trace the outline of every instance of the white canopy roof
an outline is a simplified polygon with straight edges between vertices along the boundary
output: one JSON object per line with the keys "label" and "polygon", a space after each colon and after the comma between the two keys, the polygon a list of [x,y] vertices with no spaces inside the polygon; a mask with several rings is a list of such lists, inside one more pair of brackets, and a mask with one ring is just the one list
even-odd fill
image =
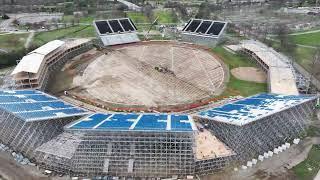
{"label": "white canopy roof", "polygon": [[269,68],[270,92],[278,94],[294,95],[298,95],[299,93],[296,85],[296,81],[293,73],[291,69],[289,68],[280,68],[272,67],[270,68]]}
{"label": "white canopy roof", "polygon": [[31,53],[23,57],[19,63],[15,68],[11,74],[13,75],[18,73],[23,72],[37,73],[40,67],[44,60],[45,55],[35,53]]}
{"label": "white canopy roof", "polygon": [[241,48],[247,49],[255,54],[262,61],[268,66],[269,84],[271,93],[291,95],[298,95],[299,93],[296,84],[295,75],[292,67],[288,58],[281,54],[277,52],[273,49],[258,41],[248,40],[244,40],[241,44]]}
{"label": "white canopy roof", "polygon": [[40,47],[31,52],[25,56],[24,56],[11,74],[14,75],[21,72],[37,73],[38,72],[40,68],[42,63],[44,63],[45,56],[58,48],[65,44],[65,42],[60,40],[53,40],[55,41],[51,41]]}
{"label": "white canopy roof", "polygon": [[38,53],[44,55],[46,55],[60,47],[65,44],[65,42],[60,40],[54,40],[52,41],[51,41],[40,47],[29,53],[29,54],[32,53]]}
{"label": "white canopy roof", "polygon": [[246,41],[242,41],[242,48],[249,50],[252,52],[254,52],[264,63],[270,67],[289,67],[287,59],[286,59],[278,53],[271,48],[266,46],[263,44],[257,41],[248,40]]}

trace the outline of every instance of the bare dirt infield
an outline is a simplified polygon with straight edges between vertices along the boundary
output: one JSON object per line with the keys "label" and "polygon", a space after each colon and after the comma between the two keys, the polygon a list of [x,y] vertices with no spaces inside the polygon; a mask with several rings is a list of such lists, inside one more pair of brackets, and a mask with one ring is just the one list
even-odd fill
{"label": "bare dirt infield", "polygon": [[246,81],[256,82],[261,83],[265,83],[267,80],[267,74],[262,70],[258,68],[252,67],[239,67],[231,70],[231,74],[237,78],[238,79]]}
{"label": "bare dirt infield", "polygon": [[[56,93],[65,90],[78,99],[96,103],[103,107],[134,107],[139,106],[148,107],[172,106],[188,104],[218,95],[222,93],[226,77],[225,69],[221,61],[216,58],[210,51],[192,45],[169,42],[144,42],[128,45],[116,46],[102,50],[103,51],[92,50],[73,59],[62,68],[62,73],[68,76],[62,79],[58,77],[55,81],[60,81],[65,83],[63,87],[55,89]],[[68,79],[72,79],[71,84]]]}

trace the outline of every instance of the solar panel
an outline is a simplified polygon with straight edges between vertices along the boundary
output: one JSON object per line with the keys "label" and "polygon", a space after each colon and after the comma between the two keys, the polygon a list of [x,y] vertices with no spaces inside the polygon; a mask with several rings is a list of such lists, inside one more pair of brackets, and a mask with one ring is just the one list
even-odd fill
{"label": "solar panel", "polygon": [[186,24],[182,30],[183,31],[185,31],[187,27],[188,27],[192,20],[190,19],[187,24]]}
{"label": "solar panel", "polygon": [[124,32],[121,26],[118,21],[119,20],[110,20],[108,21],[110,25],[114,32]]}
{"label": "solar panel", "polygon": [[[105,20],[95,21],[97,34],[98,34],[104,46],[109,46],[123,44],[138,42],[141,41],[136,33],[137,28],[136,27],[130,18],[120,18],[122,19],[117,19]],[[105,33],[108,32],[107,34]]]}
{"label": "solar panel", "polygon": [[108,23],[106,22],[108,21],[96,21],[95,23],[100,33],[100,34],[113,33],[113,32]]}
{"label": "solar panel", "polygon": [[207,34],[218,35],[219,35],[225,24],[226,23],[220,22],[214,22],[210,29],[208,30]]}
{"label": "solar panel", "polygon": [[135,29],[131,24],[128,19],[123,19],[119,20],[121,24],[125,31],[134,31]]}
{"label": "solar panel", "polygon": [[199,28],[198,28],[196,32],[199,33],[206,33],[208,29],[212,23],[212,21],[203,21]]}
{"label": "solar panel", "polygon": [[189,27],[185,30],[188,31],[195,32],[195,31],[200,24],[201,22],[201,20],[194,20],[190,23]]}
{"label": "solar panel", "polygon": [[252,96],[244,99],[229,103],[219,107],[200,112],[197,116],[201,117],[229,123],[233,123],[237,125],[242,125],[272,114],[290,107],[292,107],[310,100],[316,98],[312,96],[296,95],[288,95],[266,94],[260,94],[258,95]]}

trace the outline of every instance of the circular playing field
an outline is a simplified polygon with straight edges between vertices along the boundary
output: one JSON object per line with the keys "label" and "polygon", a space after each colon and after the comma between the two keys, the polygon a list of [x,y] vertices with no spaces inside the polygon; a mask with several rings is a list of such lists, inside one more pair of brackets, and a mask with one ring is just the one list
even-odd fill
{"label": "circular playing field", "polygon": [[[68,76],[72,76],[72,82],[66,90],[71,94],[94,102],[98,102],[104,106],[117,105],[121,107],[136,106],[155,107],[190,103],[220,94],[222,91],[225,80],[225,70],[219,60],[209,51],[190,45],[169,42],[163,43],[150,42],[144,43],[134,44],[109,48],[102,51],[91,51],[76,58],[70,63],[66,65],[63,69]],[[91,56],[90,60],[82,60],[87,58]]]}

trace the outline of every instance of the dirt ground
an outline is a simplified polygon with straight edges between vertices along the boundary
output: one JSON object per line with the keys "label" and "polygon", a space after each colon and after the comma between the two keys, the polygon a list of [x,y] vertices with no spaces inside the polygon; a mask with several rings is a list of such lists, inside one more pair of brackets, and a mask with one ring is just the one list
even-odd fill
{"label": "dirt ground", "polygon": [[[57,75],[54,81],[59,83],[53,83],[52,86],[59,89],[53,90],[56,92],[67,90],[71,93],[75,93],[90,99],[122,105],[138,105],[149,106],[172,105],[188,103],[220,93],[225,81],[225,73],[220,61],[219,61],[209,52],[184,45],[172,44],[142,44],[138,45],[131,45],[107,50],[103,53],[91,52],[97,55],[85,61],[81,57],[71,63],[66,64],[62,70],[61,75]],[[73,79],[71,84],[69,78]]]}
{"label": "dirt ground", "polygon": [[238,79],[248,81],[261,83],[265,83],[267,80],[267,74],[262,70],[258,68],[250,67],[238,67],[240,68],[235,68],[231,70],[232,75],[236,77]]}
{"label": "dirt ground", "polygon": [[313,144],[318,143],[319,138],[310,138],[308,137],[300,142],[298,145],[293,145],[288,149],[282,152],[277,155],[273,155],[273,157],[267,159],[262,162],[258,161],[257,165],[255,165],[251,168],[245,170],[239,169],[237,172],[232,169],[228,169],[224,172],[220,172],[213,175],[209,175],[207,176],[201,177],[201,180],[258,180],[256,179],[265,180],[296,180],[294,173],[290,169],[298,164],[304,160],[307,156]]}
{"label": "dirt ground", "polygon": [[0,152],[0,179],[9,180],[45,180],[50,178],[44,176],[44,175],[32,173],[34,172],[25,168],[27,167],[23,167],[17,164],[8,153],[1,151]]}

